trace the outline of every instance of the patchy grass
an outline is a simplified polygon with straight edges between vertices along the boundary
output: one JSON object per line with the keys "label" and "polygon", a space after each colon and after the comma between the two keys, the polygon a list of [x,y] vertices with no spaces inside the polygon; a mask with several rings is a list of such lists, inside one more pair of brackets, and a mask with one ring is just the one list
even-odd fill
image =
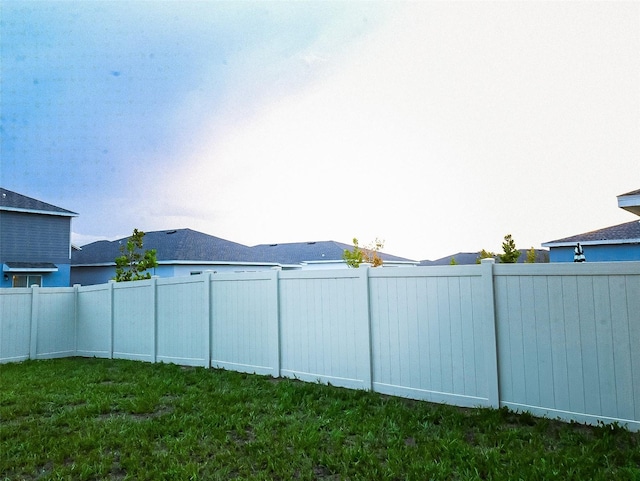
{"label": "patchy grass", "polygon": [[0,365],[0,479],[41,480],[78,479],[162,479],[343,480],[402,479],[429,480],[640,480],[640,435],[615,427],[590,427],[515,414],[507,410],[465,409],[400,399],[373,393],[225,371],[117,360],[65,359]]}

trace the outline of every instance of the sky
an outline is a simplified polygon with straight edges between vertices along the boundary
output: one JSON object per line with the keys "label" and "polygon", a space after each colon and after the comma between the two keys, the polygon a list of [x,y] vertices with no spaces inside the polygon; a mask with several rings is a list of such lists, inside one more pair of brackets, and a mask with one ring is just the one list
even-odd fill
{"label": "sky", "polygon": [[435,259],[461,252],[500,251],[504,235],[511,234],[519,248],[541,247],[541,243],[638,219],[617,207],[616,196],[640,188],[640,2],[518,1],[325,2],[29,1],[3,0],[0,6],[1,65],[0,180],[2,187],[79,213],[72,223],[72,241],[77,245],[129,236],[135,227],[144,231],[189,228],[247,245],[329,240],[342,242],[384,240],[384,252],[416,260]]}

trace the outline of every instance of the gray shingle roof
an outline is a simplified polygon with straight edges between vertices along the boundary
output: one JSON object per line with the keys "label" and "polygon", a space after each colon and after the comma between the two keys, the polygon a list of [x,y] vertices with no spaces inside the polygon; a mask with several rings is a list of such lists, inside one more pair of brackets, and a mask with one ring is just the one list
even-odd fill
{"label": "gray shingle roof", "polygon": [[63,216],[76,216],[79,214],[53,205],[0,187],[0,210],[15,211],[25,211],[37,213],[44,213]]}
{"label": "gray shingle roof", "polygon": [[[435,260],[424,260],[420,262],[420,266],[428,266],[449,265],[452,257],[455,259],[457,265],[469,265],[476,264],[476,261],[480,254],[479,250],[478,252],[461,252]],[[536,255],[536,263],[545,263],[549,262],[549,251],[542,249],[535,249]],[[530,249],[519,249],[521,254],[518,259],[518,263],[524,263],[527,258],[527,254]],[[500,262],[498,256],[496,256],[496,262]]]}
{"label": "gray shingle roof", "polygon": [[[156,249],[157,261],[163,261],[248,262],[259,262],[252,249],[247,246],[223,239],[189,229],[180,229],[146,232],[143,240],[143,249]],[[128,238],[124,238],[114,241],[99,241],[83,246],[81,251],[72,251],[72,265],[78,265],[114,263],[115,258],[121,255],[119,249],[121,245],[125,244]]]}
{"label": "gray shingle roof", "polygon": [[542,245],[546,247],[558,247],[568,245],[574,245],[579,242],[586,245],[603,244],[636,243],[640,242],[640,221],[635,220],[630,222],[593,231],[543,243]]}
{"label": "gray shingle roof", "polygon": [[434,260],[424,260],[420,261],[420,266],[430,266],[445,265],[449,265],[452,257],[455,258],[457,265],[468,265],[475,264],[480,252],[458,252],[458,253],[444,257]]}
{"label": "gray shingle roof", "polygon": [[623,194],[619,195],[618,197],[632,196],[636,195],[640,195],[640,189]]}
{"label": "gray shingle roof", "polygon": [[[146,232],[143,239],[144,249],[157,249],[157,261],[175,261],[232,262],[266,264],[299,264],[303,262],[324,261],[341,261],[344,249],[352,249],[353,246],[333,241],[308,242],[275,244],[264,244],[251,247],[188,229]],[[81,250],[73,250],[71,265],[112,264],[120,254],[120,246],[126,242],[127,237],[114,241],[99,241],[83,246]],[[379,253],[383,261],[412,262],[408,259],[383,253]]]}
{"label": "gray shingle roof", "polygon": [[[334,241],[314,241],[310,242],[285,243],[277,244],[262,244],[253,247],[259,258],[265,261],[281,263],[282,264],[298,264],[303,262],[326,261],[342,261],[344,250],[353,250],[353,245],[346,244]],[[414,262],[409,259],[380,252],[379,254],[383,261],[408,262]]]}

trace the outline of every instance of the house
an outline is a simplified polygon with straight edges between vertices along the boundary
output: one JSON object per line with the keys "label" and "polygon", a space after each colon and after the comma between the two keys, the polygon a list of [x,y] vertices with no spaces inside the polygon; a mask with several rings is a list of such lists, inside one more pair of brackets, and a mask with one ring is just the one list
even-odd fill
{"label": "house", "polygon": [[0,187],[0,264],[3,270],[0,287],[27,287],[33,285],[52,287],[70,286],[71,231],[71,220],[77,213],[50,204]]}
{"label": "house", "polygon": [[[344,250],[352,250],[354,246],[334,241],[312,241],[308,242],[269,244],[256,245],[252,248],[258,257],[265,261],[275,262],[288,268],[319,269],[346,268],[347,266],[343,258]],[[418,262],[401,257],[379,252],[379,256],[383,261],[383,267],[408,267],[417,266]]]}
{"label": "house", "polygon": [[[477,259],[480,257],[480,252],[459,252],[459,253],[451,255],[435,260],[422,260],[419,265],[422,266],[429,266],[450,265],[452,257],[455,260],[456,265],[469,265],[476,264]],[[549,263],[549,251],[542,249],[535,249],[536,256],[535,259],[535,263]],[[518,259],[518,263],[523,263],[527,260],[527,256],[530,249],[519,249],[520,253],[521,253]],[[498,256],[496,256],[496,262],[500,262]]]}
{"label": "house", "polygon": [[[541,245],[550,249],[550,262],[573,262],[574,256],[574,249],[579,242],[583,248],[587,262],[632,261],[640,261],[640,218],[629,222],[575,235],[544,243]],[[640,190],[636,190],[617,197],[619,207],[640,217]]]}
{"label": "house", "polygon": [[[200,274],[205,271],[230,272],[267,270],[279,266],[276,262],[262,262],[250,247],[190,229],[173,229],[145,233],[143,240],[143,249],[155,249],[158,266],[152,270],[151,274],[161,277],[174,277]],[[126,244],[127,238],[112,241],[103,240],[84,245],[80,251],[73,252],[72,259],[71,279],[74,284],[90,285],[104,283],[115,277],[115,258],[121,255],[120,247]]]}
{"label": "house", "polygon": [[[267,270],[274,268],[288,270],[296,269],[347,268],[342,258],[344,250],[353,248],[353,246],[332,241],[309,242],[259,245],[251,247],[189,229],[178,229],[149,232],[145,233],[143,241],[144,249],[155,249],[158,266],[152,270],[151,274],[161,277],[172,277],[194,275],[207,271],[222,272],[241,272]],[[120,247],[126,243],[127,237],[114,241],[98,241],[84,246],[72,254],[71,283],[87,285],[104,283],[115,277],[115,258],[121,255]],[[415,266],[417,262],[384,253],[380,253],[385,266]]]}

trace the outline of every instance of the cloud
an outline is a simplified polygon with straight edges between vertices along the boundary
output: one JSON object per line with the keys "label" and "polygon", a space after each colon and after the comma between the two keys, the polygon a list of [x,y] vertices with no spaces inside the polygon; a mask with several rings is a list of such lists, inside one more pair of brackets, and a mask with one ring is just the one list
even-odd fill
{"label": "cloud", "polygon": [[[572,205],[579,199],[589,204],[589,216],[598,216],[605,223],[616,217],[615,206],[606,210],[592,204],[581,192],[602,192],[602,181],[586,173],[576,178],[574,158],[595,167],[604,152],[619,149],[603,136],[604,131],[622,142],[632,140],[617,128],[637,122],[637,113],[621,120],[618,109],[638,99],[625,80],[617,81],[606,70],[630,63],[625,54],[638,46],[626,47],[624,39],[631,27],[628,21],[611,44],[613,23],[601,18],[622,20],[625,14],[605,8],[586,12],[579,6],[427,3],[409,5],[371,35],[350,44],[339,59],[328,59],[327,74],[306,82],[299,89],[279,91],[213,143],[205,142],[174,178],[210,205],[223,206],[229,212],[210,224],[210,230],[223,230],[228,237],[247,243],[312,239],[386,238],[388,251],[415,258],[445,255],[459,250],[498,249],[503,236],[510,232],[526,248],[559,236],[575,215]],[[623,171],[631,166],[629,152],[638,151],[638,141],[623,149],[615,170],[605,174],[612,183],[599,202],[625,190]],[[608,119],[609,126],[594,127],[590,108],[597,103],[597,113]],[[627,89],[621,92],[611,91],[611,81]],[[612,48],[625,50],[614,57],[605,54]],[[629,73],[638,78],[637,66]],[[579,23],[564,22],[578,17]]]}
{"label": "cloud", "polygon": [[[434,258],[466,250],[499,250],[503,234],[511,233],[521,247],[629,220],[615,205],[615,195],[638,188],[633,177],[640,154],[640,122],[638,4],[553,2],[269,3],[165,2],[150,10],[135,2],[122,10],[99,2],[71,10],[48,3],[46,10],[8,11],[2,34],[11,48],[3,49],[3,90],[17,94],[3,101],[3,115],[8,119],[3,137],[3,181],[10,179],[12,188],[45,198],[82,214],[73,223],[78,232],[102,234],[189,227],[247,244],[309,240],[387,239],[385,250],[406,257]],[[26,26],[38,26],[34,35]]]}

